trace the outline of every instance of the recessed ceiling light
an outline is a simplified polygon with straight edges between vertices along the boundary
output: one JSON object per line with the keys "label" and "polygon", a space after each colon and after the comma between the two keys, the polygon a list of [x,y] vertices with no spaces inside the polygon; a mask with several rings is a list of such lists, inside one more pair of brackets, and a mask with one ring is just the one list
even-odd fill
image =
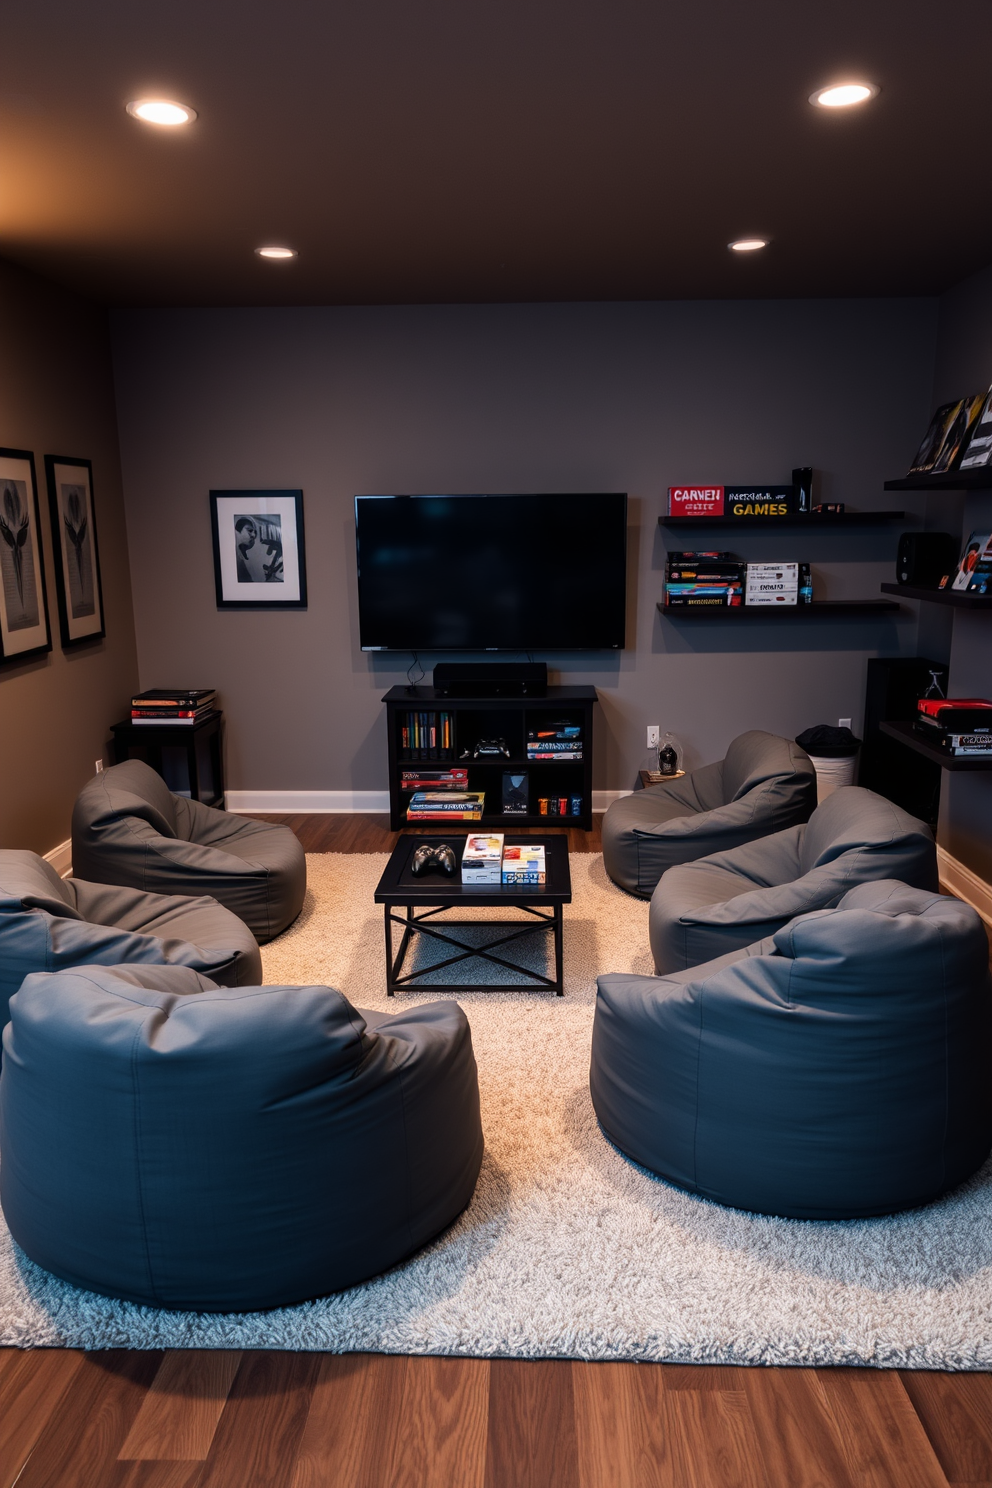
{"label": "recessed ceiling light", "polygon": [[870,100],[877,96],[881,90],[875,85],[861,82],[832,85],[818,90],[809,96],[809,102],[815,106],[831,109],[847,108]]}
{"label": "recessed ceiling light", "polygon": [[126,106],[127,112],[132,116],[146,122],[162,126],[173,127],[189,123],[196,119],[197,112],[189,106],[173,101],[161,99],[140,99],[129,102]]}
{"label": "recessed ceiling light", "polygon": [[728,245],[729,249],[738,253],[749,253],[764,248],[770,240],[759,237],[746,237],[732,241]]}
{"label": "recessed ceiling light", "polygon": [[298,251],[286,246],[269,245],[260,247],[255,250],[256,255],[269,260],[290,260],[298,257]]}

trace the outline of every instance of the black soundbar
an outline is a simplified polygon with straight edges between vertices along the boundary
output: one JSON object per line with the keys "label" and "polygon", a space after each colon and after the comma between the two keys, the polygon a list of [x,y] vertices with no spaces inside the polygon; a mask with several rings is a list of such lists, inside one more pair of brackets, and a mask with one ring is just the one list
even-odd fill
{"label": "black soundbar", "polygon": [[497,663],[436,663],[433,673],[434,690],[442,696],[469,698],[532,697],[547,695],[548,675],[546,663]]}

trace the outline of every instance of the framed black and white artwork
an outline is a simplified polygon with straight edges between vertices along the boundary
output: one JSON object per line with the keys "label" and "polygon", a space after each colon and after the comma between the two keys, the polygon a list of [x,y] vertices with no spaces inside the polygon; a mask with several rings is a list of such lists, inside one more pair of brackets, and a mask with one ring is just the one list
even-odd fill
{"label": "framed black and white artwork", "polygon": [[39,507],[33,454],[28,451],[0,448],[0,661],[25,659],[51,650]]}
{"label": "framed black and white artwork", "polygon": [[52,527],[62,648],[104,637],[105,633],[101,582],[93,497],[92,466],[88,459],[46,454],[45,461]]}
{"label": "framed black and white artwork", "polygon": [[211,490],[210,498],[217,608],[306,608],[307,604],[302,490]]}

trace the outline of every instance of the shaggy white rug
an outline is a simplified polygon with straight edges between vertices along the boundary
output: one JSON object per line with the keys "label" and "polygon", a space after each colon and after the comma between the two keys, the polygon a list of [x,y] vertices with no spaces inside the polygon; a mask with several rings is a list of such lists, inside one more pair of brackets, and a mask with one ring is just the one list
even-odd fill
{"label": "shaggy white rug", "polygon": [[[587,1080],[596,972],[614,970],[650,971],[646,906],[610,884],[598,855],[571,858],[575,900],[565,911],[566,995],[479,993],[459,996],[470,1018],[480,1074],[487,1153],[474,1202],[455,1226],[409,1262],[368,1284],[306,1305],[265,1313],[220,1316],[169,1313],[111,1301],[61,1283],[28,1262],[4,1229],[0,1235],[0,1343],[23,1345],[262,1348],[791,1365],[857,1364],[934,1369],[992,1368],[992,1166],[939,1204],[891,1218],[842,1223],[786,1221],[750,1216],[686,1195],[626,1161],[602,1136],[591,1108]],[[308,858],[310,890],[301,920],[263,953],[267,982],[317,982],[338,986],[359,1006],[390,1008],[426,1000],[424,994],[385,999],[382,912],[371,901],[384,856],[325,855]]]}

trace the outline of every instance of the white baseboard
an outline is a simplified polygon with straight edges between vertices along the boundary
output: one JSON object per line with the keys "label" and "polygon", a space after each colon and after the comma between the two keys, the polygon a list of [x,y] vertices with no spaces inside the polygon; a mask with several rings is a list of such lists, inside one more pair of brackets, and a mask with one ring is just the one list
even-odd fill
{"label": "white baseboard", "polygon": [[593,800],[592,809],[594,813],[605,812],[612,803],[633,793],[629,790],[601,790],[593,792]]}
{"label": "white baseboard", "polygon": [[63,879],[71,874],[72,867],[71,846],[71,839],[67,839],[45,854],[44,858],[56,871]]}
{"label": "white baseboard", "polygon": [[325,814],[362,812],[375,813],[389,812],[388,791],[227,791],[224,797],[228,811],[245,813],[254,812],[286,814],[301,813]]}
{"label": "white baseboard", "polygon": [[975,909],[988,924],[992,926],[992,885],[985,880],[938,845],[936,849],[940,881],[942,886]]}

